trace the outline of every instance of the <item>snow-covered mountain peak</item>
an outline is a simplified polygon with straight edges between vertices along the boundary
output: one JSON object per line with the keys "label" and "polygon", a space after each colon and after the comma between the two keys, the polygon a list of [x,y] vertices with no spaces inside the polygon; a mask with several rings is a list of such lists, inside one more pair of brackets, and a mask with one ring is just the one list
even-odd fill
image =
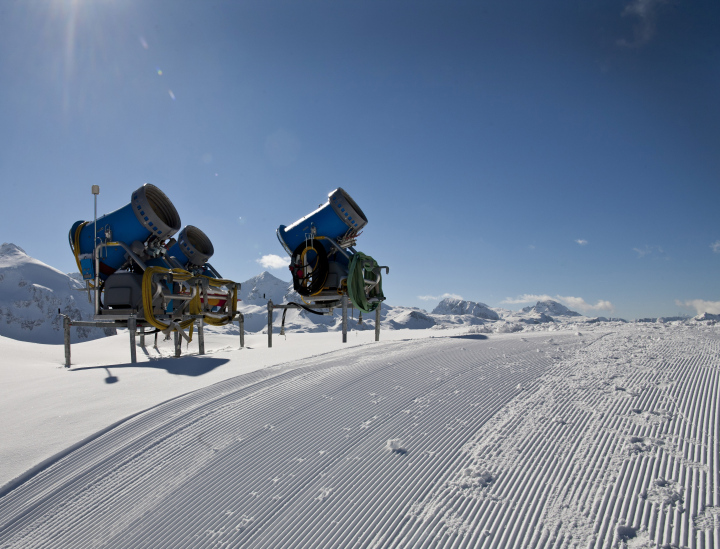
{"label": "snow-covered mountain peak", "polygon": [[3,243],[0,247],[0,256],[2,256],[14,254],[21,253],[26,255],[26,253],[23,249],[16,245],[12,243]]}
{"label": "snow-covered mountain peak", "polygon": [[493,310],[483,303],[470,301],[454,298],[445,298],[438,304],[432,312],[432,314],[451,315],[471,315],[480,318],[492,320],[499,320],[499,315]]}
{"label": "snow-covered mountain peak", "polygon": [[292,284],[278,278],[266,271],[265,271],[241,283],[240,296],[241,300],[248,304],[258,304],[262,305],[266,304],[269,299],[276,303],[282,303],[287,295],[292,289]]}
{"label": "snow-covered mountain peak", "polygon": [[553,300],[545,300],[541,301],[538,301],[535,306],[522,308],[522,312],[527,313],[531,313],[546,314],[550,316],[581,316],[580,314]]}
{"label": "snow-covered mountain peak", "polygon": [[[28,255],[19,247],[6,242],[0,248],[0,335],[20,340],[41,343],[63,343],[62,318],[57,310],[75,320],[92,320],[94,309],[83,292],[81,283],[64,273]],[[71,331],[73,340],[92,339],[103,335],[103,331],[95,328],[78,327]],[[116,333],[113,328],[106,333]]]}
{"label": "snow-covered mountain peak", "polygon": [[16,264],[23,263],[30,259],[31,259],[22,248],[12,243],[3,243],[0,247],[0,267],[10,267]]}

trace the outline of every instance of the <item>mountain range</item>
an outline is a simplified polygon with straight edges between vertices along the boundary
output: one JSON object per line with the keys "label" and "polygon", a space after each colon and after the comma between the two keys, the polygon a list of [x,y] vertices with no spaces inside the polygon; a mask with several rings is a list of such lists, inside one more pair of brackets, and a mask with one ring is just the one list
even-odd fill
{"label": "mountain range", "polygon": [[[0,335],[20,340],[41,343],[62,343],[62,318],[57,311],[75,320],[91,320],[93,315],[93,306],[89,301],[82,281],[77,273],[66,274],[28,255],[17,244],[5,243],[0,248]],[[482,333],[548,330],[563,324],[609,322],[604,317],[586,317],[553,300],[539,301],[533,306],[516,311],[490,307],[484,303],[454,298],[445,298],[429,313],[423,309],[393,305],[384,302],[381,307],[382,329],[436,329],[467,326],[469,331]],[[246,332],[267,332],[267,305],[270,300],[275,304],[302,303],[302,298],[294,291],[292,283],[284,281],[266,271],[241,283],[239,308],[244,314]],[[284,312],[286,330],[296,332],[337,331],[341,329],[341,316],[337,310],[331,315],[316,315],[299,308],[275,310],[273,329],[279,331]],[[351,308],[348,320],[348,330],[374,330],[375,314],[363,315]],[[74,328],[72,334],[73,341],[88,340],[115,333],[114,329]],[[237,325],[213,329],[237,331]],[[697,319],[714,322],[712,318]]]}

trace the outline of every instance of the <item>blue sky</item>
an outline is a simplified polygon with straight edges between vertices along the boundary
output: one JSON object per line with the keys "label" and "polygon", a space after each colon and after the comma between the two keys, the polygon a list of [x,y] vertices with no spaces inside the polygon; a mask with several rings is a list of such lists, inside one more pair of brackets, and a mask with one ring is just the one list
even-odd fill
{"label": "blue sky", "polygon": [[[720,153],[720,5],[712,0],[568,0],[483,2],[371,1],[3,0],[0,4],[0,176],[5,206],[0,221],[0,240],[15,243],[40,260],[68,272],[75,269],[66,234],[74,221],[93,218],[92,184],[100,184],[99,214],[128,204],[131,192],[148,181],[169,195],[185,223],[201,227],[217,249],[211,262],[224,276],[241,281],[261,272],[263,256],[284,256],[274,230],[310,212],[339,185],[350,193],[370,220],[356,247],[392,268],[383,285],[389,303],[432,309],[444,294],[514,309],[530,304],[539,296],[551,296],[586,314],[634,318],[720,310]],[[284,267],[272,273],[289,281]]]}

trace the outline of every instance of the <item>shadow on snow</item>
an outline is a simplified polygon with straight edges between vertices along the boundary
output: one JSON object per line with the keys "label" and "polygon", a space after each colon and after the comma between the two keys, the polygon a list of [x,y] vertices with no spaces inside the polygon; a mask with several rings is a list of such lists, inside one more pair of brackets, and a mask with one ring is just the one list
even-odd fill
{"label": "shadow on snow", "polygon": [[108,375],[104,382],[109,384],[118,382],[120,379],[112,374],[110,368],[114,369],[129,368],[153,368],[166,370],[169,374],[195,377],[203,375],[228,362],[227,358],[222,359],[209,357],[187,356],[176,358],[163,358],[141,363],[127,363],[104,366],[97,366],[74,368],[70,370],[74,372],[88,370],[105,369]]}

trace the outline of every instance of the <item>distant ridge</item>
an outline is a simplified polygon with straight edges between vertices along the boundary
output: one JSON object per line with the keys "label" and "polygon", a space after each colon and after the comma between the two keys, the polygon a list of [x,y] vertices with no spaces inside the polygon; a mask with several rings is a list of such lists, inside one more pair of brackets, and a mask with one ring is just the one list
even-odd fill
{"label": "distant ridge", "polygon": [[453,298],[445,298],[433,309],[432,314],[443,315],[471,315],[475,317],[491,320],[500,320],[500,315],[483,303],[476,302]]}
{"label": "distant ridge", "polygon": [[571,310],[565,306],[553,300],[543,300],[537,302],[535,306],[522,308],[522,312],[527,313],[545,314],[552,317],[559,316],[583,316],[579,313]]}

